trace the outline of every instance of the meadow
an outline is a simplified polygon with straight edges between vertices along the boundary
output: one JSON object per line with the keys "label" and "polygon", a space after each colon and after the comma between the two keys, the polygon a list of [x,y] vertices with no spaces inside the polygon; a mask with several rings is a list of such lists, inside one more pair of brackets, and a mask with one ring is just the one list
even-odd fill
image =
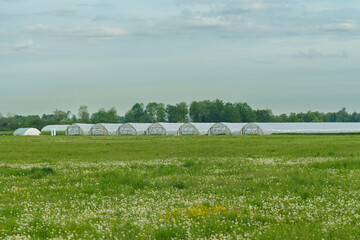
{"label": "meadow", "polygon": [[360,239],[360,135],[289,135],[255,136],[125,136],[76,137],[64,136],[17,137],[0,135],[0,239]]}

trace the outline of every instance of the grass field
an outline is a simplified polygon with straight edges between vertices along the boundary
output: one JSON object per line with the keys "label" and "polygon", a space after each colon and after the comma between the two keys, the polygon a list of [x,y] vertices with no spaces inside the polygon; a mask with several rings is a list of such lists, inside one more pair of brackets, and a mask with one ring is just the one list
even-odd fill
{"label": "grass field", "polygon": [[278,135],[273,136],[250,136],[158,137],[149,136],[135,137],[70,137],[62,136],[20,137],[6,136],[0,137],[0,239],[41,239],[45,238],[68,239],[255,239],[360,239],[360,135]]}
{"label": "grass field", "polygon": [[8,136],[13,135],[13,131],[0,131],[0,136]]}

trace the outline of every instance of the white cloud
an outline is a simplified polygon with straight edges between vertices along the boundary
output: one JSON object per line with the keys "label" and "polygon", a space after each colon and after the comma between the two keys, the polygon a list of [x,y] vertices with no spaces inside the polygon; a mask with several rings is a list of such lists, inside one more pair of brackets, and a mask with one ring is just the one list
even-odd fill
{"label": "white cloud", "polygon": [[346,22],[342,22],[344,23],[328,24],[324,25],[324,29],[326,30],[333,31],[350,31],[355,30],[357,29],[357,25],[354,23]]}
{"label": "white cloud", "polygon": [[52,37],[61,38],[85,39],[92,42],[98,42],[104,40],[109,40],[119,36],[126,35],[127,31],[123,29],[104,26],[98,27],[83,27],[63,28],[51,26],[43,25],[38,25],[34,26],[28,26],[23,28],[21,32],[28,34],[32,34],[48,36]]}
{"label": "white cloud", "polygon": [[103,27],[100,27],[99,30],[100,30],[107,34],[111,36],[119,36],[127,34],[128,33],[124,30],[119,28]]}
{"label": "white cloud", "polygon": [[223,20],[218,17],[202,17],[198,16],[188,21],[190,25],[194,26],[207,27],[222,27],[231,25],[231,23]]}
{"label": "white cloud", "polygon": [[36,53],[39,48],[33,41],[32,39],[26,39],[22,41],[11,45],[12,44],[0,44],[0,53],[1,55],[19,53]]}
{"label": "white cloud", "polygon": [[325,54],[313,49],[310,49],[306,52],[298,52],[298,53],[294,55],[294,57],[299,58],[315,59],[319,59],[342,58],[347,58],[348,56],[347,52],[344,51],[340,53],[330,54]]}
{"label": "white cloud", "polygon": [[177,0],[178,4],[183,7],[181,14],[169,18],[154,27],[150,30],[146,29],[147,32],[157,32],[162,35],[178,33],[192,35],[200,32],[194,32],[193,26],[204,29],[199,34],[206,34],[206,30],[213,36],[239,37],[243,38],[256,37],[276,37],[299,36],[328,35],[337,36],[341,33],[341,36],[360,35],[360,29],[358,25],[360,21],[359,9],[343,9],[341,8],[329,10],[314,9],[309,1],[291,0],[209,0]]}
{"label": "white cloud", "polygon": [[21,42],[17,43],[16,43],[14,47],[19,50],[26,50],[31,49],[34,45],[33,41],[32,39],[28,39]]}

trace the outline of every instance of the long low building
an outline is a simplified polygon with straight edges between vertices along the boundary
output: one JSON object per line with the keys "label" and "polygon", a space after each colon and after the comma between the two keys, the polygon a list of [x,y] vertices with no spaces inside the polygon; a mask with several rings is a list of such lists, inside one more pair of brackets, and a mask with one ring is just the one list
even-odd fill
{"label": "long low building", "polygon": [[297,123],[249,123],[244,126],[241,134],[245,135],[258,134],[264,135],[277,134],[303,134],[307,133],[311,134],[332,133],[360,133],[360,123],[356,122],[299,122]]}
{"label": "long low building", "polygon": [[[314,122],[280,123],[202,123],[169,123],[160,122],[156,123],[138,123],[114,124],[102,123],[94,125],[95,124],[80,124],[78,123],[68,126],[65,131],[66,135],[149,135],[259,135],[282,134],[299,134],[308,133],[312,134],[323,133],[360,133],[360,122]],[[43,129],[55,129],[60,132],[64,125],[50,125]]]}
{"label": "long low building", "polygon": [[54,128],[56,131],[60,131],[62,132],[66,131],[66,129],[71,125],[48,125],[44,127],[41,130],[41,132],[49,132],[53,130]]}

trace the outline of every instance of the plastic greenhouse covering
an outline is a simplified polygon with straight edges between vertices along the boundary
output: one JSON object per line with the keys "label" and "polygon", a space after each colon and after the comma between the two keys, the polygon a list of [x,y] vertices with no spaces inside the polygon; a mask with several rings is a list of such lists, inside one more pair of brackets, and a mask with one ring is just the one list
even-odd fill
{"label": "plastic greenhouse covering", "polygon": [[65,133],[67,134],[65,135],[90,135],[90,129],[95,125],[93,124],[79,124],[75,123],[75,124],[70,125],[67,129]]}
{"label": "plastic greenhouse covering", "polygon": [[41,132],[49,132],[53,130],[54,128],[57,131],[66,131],[66,129],[71,125],[50,125],[43,127],[41,130]]}
{"label": "plastic greenhouse covering", "polygon": [[[318,123],[316,122],[309,123],[252,123],[245,126],[243,130],[243,134],[248,134],[252,131],[258,127],[258,134],[270,135],[270,134],[293,133],[360,133],[360,123],[348,122],[335,122],[337,123],[327,122]],[[251,129],[250,131],[247,129]]]}
{"label": "plastic greenhouse covering", "polygon": [[215,125],[215,123],[184,123],[179,130],[179,134],[182,135],[206,135],[208,134],[211,127]]}
{"label": "plastic greenhouse covering", "polygon": [[39,136],[41,133],[38,129],[34,128],[20,128],[16,130],[15,130],[13,134],[15,136]]}
{"label": "plastic greenhouse covering", "polygon": [[180,127],[185,123],[154,123],[148,128],[147,133],[149,135],[178,135],[179,133],[179,131]]}
{"label": "plastic greenhouse covering", "polygon": [[209,135],[240,135],[243,127],[248,123],[217,123],[211,127],[209,131]]}
{"label": "plastic greenhouse covering", "polygon": [[259,127],[260,126],[254,123],[249,123],[247,124],[243,127],[241,131],[241,135],[262,135],[264,134],[263,130]]}
{"label": "plastic greenhouse covering", "polygon": [[152,123],[126,123],[119,127],[118,131],[118,135],[145,135],[147,131],[151,124]]}
{"label": "plastic greenhouse covering", "polygon": [[100,123],[93,125],[92,128],[90,130],[90,135],[117,135],[117,132],[119,128],[122,124]]}

